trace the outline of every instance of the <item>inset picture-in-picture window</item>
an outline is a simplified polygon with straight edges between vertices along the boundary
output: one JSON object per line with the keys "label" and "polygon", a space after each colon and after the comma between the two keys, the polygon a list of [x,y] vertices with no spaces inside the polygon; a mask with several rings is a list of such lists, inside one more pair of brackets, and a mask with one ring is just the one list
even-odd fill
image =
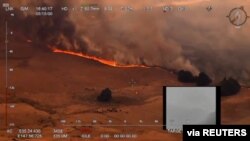
{"label": "inset picture-in-picture window", "polygon": [[216,103],[216,100],[217,96],[216,92],[218,91],[216,87],[163,87],[165,88],[164,92],[165,94],[164,98],[165,100],[164,105],[165,113],[164,111],[165,117],[164,115],[165,119],[163,119],[165,124],[165,128],[169,131],[182,131],[183,125],[215,125],[217,122],[217,118],[216,120],[217,115],[216,110],[217,110],[216,106],[219,106],[217,101]]}

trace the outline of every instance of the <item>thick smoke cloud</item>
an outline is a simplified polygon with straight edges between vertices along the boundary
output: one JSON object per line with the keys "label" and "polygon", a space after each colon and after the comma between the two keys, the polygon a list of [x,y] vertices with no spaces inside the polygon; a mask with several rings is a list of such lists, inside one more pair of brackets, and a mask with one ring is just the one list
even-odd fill
{"label": "thick smoke cloud", "polygon": [[[250,3],[243,0],[227,0],[226,5],[224,1],[216,0],[211,1],[207,0],[190,0],[188,4],[188,10],[185,12],[178,12],[176,8],[172,13],[166,13],[162,12],[162,6],[167,5],[179,6],[182,5],[183,0],[169,1],[161,1],[149,0],[145,1],[123,0],[91,0],[90,3],[97,2],[100,6],[109,5],[113,5],[113,12],[104,12],[104,11],[93,13],[76,12],[71,12],[65,15],[59,14],[50,19],[42,18],[35,18],[33,15],[23,16],[23,23],[28,24],[27,29],[32,31],[30,35],[40,42],[56,46],[64,49],[68,49],[76,51],[82,51],[94,55],[109,59],[115,60],[122,64],[145,64],[151,66],[159,66],[179,70],[183,69],[192,71],[194,73],[201,71],[206,71],[214,80],[219,80],[226,76],[231,76],[239,80],[243,83],[249,82],[250,72],[250,42],[249,38],[250,28],[250,22],[246,23],[240,30],[231,25],[226,17],[231,9],[235,7],[244,6],[246,11],[250,14]],[[49,1],[43,1],[44,3],[53,4],[59,7],[65,5],[78,7],[86,1],[77,0],[75,1],[66,1],[63,3],[60,1],[53,2]],[[128,13],[121,12],[121,6],[130,5],[134,7],[135,11]],[[144,6],[158,6],[158,8],[154,8],[152,12],[143,12]],[[213,10],[210,12],[206,11],[206,6],[213,5]],[[38,4],[34,0],[31,4]],[[30,30],[31,25],[33,26]]]}
{"label": "thick smoke cloud", "polygon": [[[73,49],[79,51],[85,51],[86,44],[80,37],[76,32],[75,25],[69,18],[68,11],[62,14],[61,7],[66,6],[70,6],[70,3],[63,1],[53,1],[55,2],[49,1],[33,1],[28,0],[24,1],[16,1],[12,4],[9,0],[5,2],[10,2],[12,7],[14,5],[15,8],[19,8],[21,6],[29,6],[30,11],[26,12],[15,11],[15,18],[9,18],[8,22],[12,29],[16,31],[19,36],[25,36],[26,39],[32,40],[35,47],[40,47],[46,49],[49,47],[57,47],[63,49]],[[53,16],[35,16],[34,10],[36,6],[53,6]],[[81,48],[77,47],[81,45]]]}
{"label": "thick smoke cloud", "polygon": [[[181,5],[182,1],[175,1],[172,3],[165,3],[167,2],[158,3],[154,1],[132,1],[126,0],[126,2],[122,1],[97,1],[103,5],[113,4],[118,12],[120,7],[124,5],[133,3],[134,8],[138,11],[130,13],[125,13],[119,12],[112,14],[102,13],[98,15],[82,16],[77,17],[73,14],[69,15],[76,25],[78,31],[82,32],[82,37],[92,42],[92,46],[89,46],[89,51],[97,51],[101,55],[112,56],[114,59],[124,63],[144,63],[148,65],[157,65],[169,68],[178,69],[185,69],[190,70],[194,73],[201,71],[207,72],[215,81],[219,81],[224,77],[233,77],[240,80],[243,83],[248,83],[250,78],[250,58],[248,54],[250,53],[250,42],[249,37],[250,29],[249,22],[240,29],[237,29],[231,25],[226,17],[231,9],[237,7],[244,6],[246,11],[250,14],[250,3],[243,0],[238,1],[228,0],[226,4],[219,0],[209,1],[195,0],[191,1],[187,4],[189,9],[185,12],[179,12],[175,9],[173,13],[165,13],[161,12],[161,7],[154,9],[151,13],[146,13],[141,10],[144,6],[153,5],[161,6],[170,4],[175,5]],[[212,5],[213,9],[210,13],[205,8]]]}
{"label": "thick smoke cloud", "polygon": [[[77,16],[73,13],[69,16],[76,25],[78,31],[81,32],[82,38],[89,41],[92,45],[87,49],[91,54],[95,54],[103,56],[106,58],[113,59],[124,64],[145,64],[149,66],[161,66],[166,68],[191,70],[192,72],[197,73],[198,71],[195,66],[192,65],[188,58],[183,57],[181,45],[169,35],[167,35],[167,31],[171,28],[166,22],[166,17],[159,7],[157,9],[159,10],[146,13],[143,10],[144,3],[138,1],[134,2],[130,1],[97,1],[103,5],[112,5],[115,12],[114,13],[102,12],[98,14],[85,13],[81,16]],[[128,13],[121,11],[121,7],[130,4],[133,3],[134,12],[130,12]],[[153,1],[147,1],[148,5],[153,4]],[[81,4],[79,3],[75,5]]]}

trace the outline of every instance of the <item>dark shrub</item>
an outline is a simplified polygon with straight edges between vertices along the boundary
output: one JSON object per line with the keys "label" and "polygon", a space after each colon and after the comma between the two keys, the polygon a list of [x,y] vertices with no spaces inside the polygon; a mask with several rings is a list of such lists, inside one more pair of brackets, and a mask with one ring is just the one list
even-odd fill
{"label": "dark shrub", "polygon": [[199,76],[196,78],[196,85],[199,86],[206,86],[210,85],[210,84],[212,81],[209,76],[205,73],[204,72],[200,72]]}
{"label": "dark shrub", "polygon": [[227,79],[225,78],[220,82],[221,88],[221,95],[224,96],[229,96],[234,95],[238,93],[240,91],[241,87],[238,81],[232,78]]}
{"label": "dark shrub", "polygon": [[107,89],[102,90],[101,94],[97,97],[97,100],[101,102],[107,102],[111,100],[112,98],[112,93],[110,89],[109,88],[105,88]]}
{"label": "dark shrub", "polygon": [[193,80],[195,80],[193,75],[190,71],[186,71],[182,70],[178,72],[178,80],[181,82],[187,83],[191,83],[195,81]]}

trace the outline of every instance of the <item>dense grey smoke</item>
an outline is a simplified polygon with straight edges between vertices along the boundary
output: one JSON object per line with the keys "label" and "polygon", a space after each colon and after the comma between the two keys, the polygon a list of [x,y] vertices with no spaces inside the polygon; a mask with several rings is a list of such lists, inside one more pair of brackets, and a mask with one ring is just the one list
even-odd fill
{"label": "dense grey smoke", "polygon": [[[97,1],[101,5],[112,5],[114,12],[106,12],[102,11],[97,14],[91,13],[80,13],[81,17],[71,12],[70,17],[75,24],[78,32],[80,32],[82,38],[89,43],[88,50],[91,54],[96,54],[106,58],[113,59],[123,64],[145,64],[149,66],[160,66],[173,69],[184,69],[192,71],[194,73],[198,73],[198,69],[193,65],[191,63],[188,58],[183,55],[181,44],[179,43],[167,33],[171,28],[168,24],[166,15],[164,14],[159,6],[155,7],[159,10],[149,12],[145,12],[143,8],[144,4],[142,2],[114,1]],[[128,6],[127,3],[133,3],[133,8],[136,10],[132,12],[125,12],[121,10],[121,6]],[[152,0],[150,4],[154,4]],[[79,3],[74,5],[79,5]]]}
{"label": "dense grey smoke", "polygon": [[[154,1],[147,1],[146,5],[143,1],[114,1],[110,2],[104,1],[97,1],[103,5],[108,5],[112,3],[117,11],[111,14],[103,12],[95,15],[91,14],[87,16],[84,13],[83,16],[76,16],[70,13],[70,18],[75,24],[78,31],[81,32],[82,37],[92,43],[87,50],[99,52],[102,55],[112,56],[114,59],[124,63],[144,63],[148,65],[157,65],[178,70],[183,69],[191,70],[194,73],[201,71],[207,72],[216,81],[220,80],[224,77],[233,77],[240,80],[243,83],[248,83],[250,75],[250,46],[249,34],[250,30],[249,22],[245,24],[242,28],[238,29],[231,25],[226,16],[228,15],[230,10],[236,7],[244,6],[245,10],[250,14],[250,4],[243,0],[236,1],[228,0],[226,5],[220,0],[210,1],[194,0],[189,2],[187,11],[183,12],[178,12],[175,8],[174,12],[166,13],[162,12],[162,6],[167,3],[157,3]],[[120,8],[128,3],[132,3],[136,12],[127,13],[121,12]],[[158,5],[159,7],[148,13],[142,10],[147,5]],[[212,5],[213,9],[210,13],[205,8]],[[181,5],[181,1],[177,4]]]}
{"label": "dense grey smoke", "polygon": [[[48,47],[57,47],[63,49],[75,49],[77,45],[82,47],[77,49],[77,51],[85,51],[86,45],[85,43],[76,32],[75,24],[69,19],[69,13],[67,12],[62,13],[61,7],[66,6],[70,6],[70,3],[63,1],[56,1],[52,2],[48,1],[30,1],[28,0],[24,2],[24,1],[12,3],[9,1],[11,4],[11,6],[17,6],[14,8],[18,8],[21,6],[29,6],[30,11],[26,12],[21,12],[17,10],[15,12],[15,18],[9,17],[8,22],[11,28],[16,31],[19,36],[25,36],[26,39],[32,40],[35,47],[41,47],[46,49]],[[53,16],[35,16],[35,10],[36,6],[53,6]]]}
{"label": "dense grey smoke", "polygon": [[[238,29],[231,25],[226,17],[231,9],[237,7],[244,5],[245,10],[250,14],[250,4],[243,0],[236,1],[232,0],[228,0],[226,4],[219,0],[208,1],[210,0],[191,0],[187,3],[188,8],[186,12],[181,12],[176,9],[171,13],[162,12],[162,5],[169,5],[178,6],[183,4],[181,0],[174,3],[162,1],[157,2],[154,0],[143,1],[123,0],[118,1],[114,0],[104,1],[106,0],[88,1],[92,3],[98,2],[99,6],[113,5],[113,12],[102,11],[96,12],[71,11],[71,12],[62,14],[59,7],[66,5],[74,7],[78,7],[87,1],[76,0],[78,1],[56,1],[52,2],[48,1],[43,1],[44,4],[53,4],[60,11],[55,11],[53,17],[36,17],[31,14],[19,16],[23,29],[29,38],[33,38],[33,40],[39,44],[43,43],[47,45],[52,45],[60,48],[86,52],[86,53],[109,59],[115,60],[122,64],[145,64],[151,66],[160,66],[178,70],[183,69],[192,71],[194,73],[201,71],[205,71],[216,80],[231,76],[245,83],[249,82],[250,72],[250,42],[249,38],[250,28],[250,22],[247,22],[242,28]],[[126,13],[120,10],[123,5],[132,5],[135,11]],[[152,6],[155,8],[150,12],[146,12],[142,9],[146,6]],[[212,5],[213,9],[210,13],[205,9],[208,5]],[[30,5],[40,5],[35,1],[31,1]]]}

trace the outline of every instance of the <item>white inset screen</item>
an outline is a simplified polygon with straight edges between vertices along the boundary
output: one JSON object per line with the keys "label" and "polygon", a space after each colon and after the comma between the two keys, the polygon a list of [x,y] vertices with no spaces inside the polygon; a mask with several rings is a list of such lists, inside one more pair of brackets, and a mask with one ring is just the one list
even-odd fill
{"label": "white inset screen", "polygon": [[207,125],[211,125],[216,124],[216,87],[166,87],[166,128],[169,130],[182,130],[182,126],[185,124],[186,125],[200,125],[198,124]]}

